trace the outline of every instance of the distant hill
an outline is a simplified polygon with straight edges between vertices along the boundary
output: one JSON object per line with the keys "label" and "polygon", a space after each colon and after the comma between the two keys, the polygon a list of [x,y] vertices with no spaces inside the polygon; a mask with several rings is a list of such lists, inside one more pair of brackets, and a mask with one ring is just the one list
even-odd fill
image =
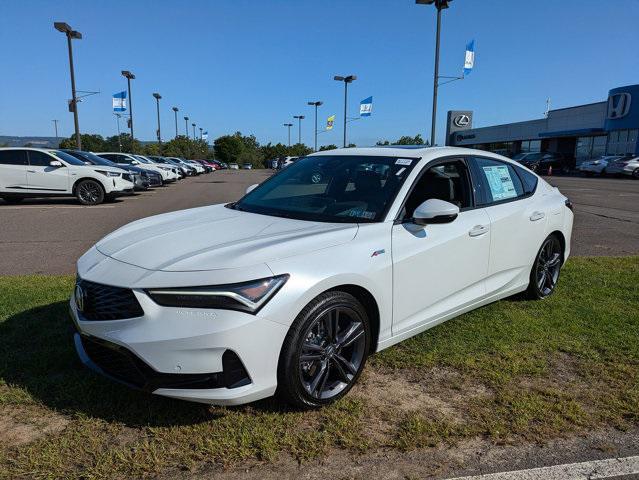
{"label": "distant hill", "polygon": [[36,137],[27,136],[23,137],[13,136],[0,136],[0,146],[6,145],[12,147],[32,146],[42,148],[57,148],[59,143],[62,139],[62,137],[57,140],[55,137]]}

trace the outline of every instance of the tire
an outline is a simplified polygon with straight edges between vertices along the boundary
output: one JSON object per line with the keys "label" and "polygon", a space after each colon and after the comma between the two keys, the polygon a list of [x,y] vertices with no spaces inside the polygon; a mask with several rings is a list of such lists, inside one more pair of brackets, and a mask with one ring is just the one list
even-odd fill
{"label": "tire", "polygon": [[632,173],[632,177],[635,179],[639,179],[639,168],[636,168]]}
{"label": "tire", "polygon": [[561,268],[563,264],[563,256],[564,254],[561,242],[556,234],[552,234],[544,240],[538,252],[530,274],[530,279],[528,288],[526,294],[529,299],[538,300],[546,298],[554,293],[559,277]]}
{"label": "tire", "polygon": [[12,205],[21,203],[24,199],[25,198],[21,197],[8,196],[6,197],[0,197],[3,200],[8,204],[12,204]]}
{"label": "tire", "polygon": [[104,201],[105,195],[103,186],[96,180],[87,179],[79,182],[75,188],[75,195],[78,201],[83,205],[91,206],[100,204]]}
{"label": "tire", "polygon": [[[365,309],[357,299],[348,293],[337,291],[331,291],[319,295],[304,308],[297,317],[286,336],[278,364],[278,387],[277,396],[286,403],[303,409],[316,408],[331,404],[344,396],[356,382],[364,367],[369,351],[371,334],[369,320]],[[302,354],[308,359],[302,361]]]}

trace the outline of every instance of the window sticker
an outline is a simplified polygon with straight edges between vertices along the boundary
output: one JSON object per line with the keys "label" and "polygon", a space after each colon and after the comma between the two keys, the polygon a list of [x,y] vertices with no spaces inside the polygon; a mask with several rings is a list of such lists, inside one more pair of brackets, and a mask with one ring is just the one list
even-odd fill
{"label": "window sticker", "polygon": [[498,201],[518,197],[508,168],[505,164],[498,166],[486,166],[482,167],[487,178],[493,201]]}
{"label": "window sticker", "polygon": [[412,159],[400,158],[398,158],[395,163],[397,165],[410,166],[412,163]]}

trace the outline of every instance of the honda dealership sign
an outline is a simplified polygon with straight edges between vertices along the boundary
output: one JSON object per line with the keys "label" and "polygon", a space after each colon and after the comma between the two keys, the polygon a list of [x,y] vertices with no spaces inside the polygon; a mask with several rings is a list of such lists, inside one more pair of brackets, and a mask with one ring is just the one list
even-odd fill
{"label": "honda dealership sign", "polygon": [[451,135],[467,130],[472,129],[472,123],[473,111],[449,111],[447,118],[446,141],[446,145],[451,145]]}

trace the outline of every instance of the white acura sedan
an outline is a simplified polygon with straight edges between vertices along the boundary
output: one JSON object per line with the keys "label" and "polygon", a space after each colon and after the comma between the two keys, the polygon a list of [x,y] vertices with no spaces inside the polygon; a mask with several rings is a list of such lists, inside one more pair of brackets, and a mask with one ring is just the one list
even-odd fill
{"label": "white acura sedan", "polygon": [[285,401],[301,407],[319,407],[344,396],[358,379],[369,355],[470,310],[523,291],[534,300],[553,294],[563,265],[569,255],[573,215],[570,200],[538,176],[505,157],[485,152],[458,148],[395,148],[348,148],[317,153],[301,159],[258,186],[251,187],[240,201],[158,215],[131,223],[105,237],[79,259],[77,285],[69,305],[76,328],[75,345],[81,362],[107,377],[159,395],[214,404],[241,404],[277,394]]}

